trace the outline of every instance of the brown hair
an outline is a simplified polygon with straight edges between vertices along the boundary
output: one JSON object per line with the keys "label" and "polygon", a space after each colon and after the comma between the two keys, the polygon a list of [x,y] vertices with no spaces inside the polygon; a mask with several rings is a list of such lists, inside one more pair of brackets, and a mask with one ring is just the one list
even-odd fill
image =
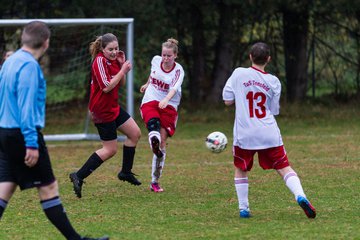
{"label": "brown hair", "polygon": [[173,38],[168,38],[170,39],[166,39],[168,40],[162,44],[162,47],[167,47],[165,48],[173,49],[173,52],[176,54],[178,54],[178,42],[177,40]]}
{"label": "brown hair", "polygon": [[117,38],[114,34],[110,33],[106,33],[106,34],[97,37],[95,41],[91,42],[90,45],[89,50],[92,57],[93,60],[99,52],[106,47],[109,43],[114,41],[118,42]]}
{"label": "brown hair", "polygon": [[33,49],[39,49],[50,37],[50,30],[48,26],[43,22],[39,21],[32,21],[25,25],[25,26],[22,33],[21,39],[21,43]]}
{"label": "brown hair", "polygon": [[265,43],[261,42],[257,42],[259,43],[256,43],[251,47],[250,52],[252,59],[253,63],[260,65],[262,65],[266,64],[270,55],[270,50],[269,46]]}

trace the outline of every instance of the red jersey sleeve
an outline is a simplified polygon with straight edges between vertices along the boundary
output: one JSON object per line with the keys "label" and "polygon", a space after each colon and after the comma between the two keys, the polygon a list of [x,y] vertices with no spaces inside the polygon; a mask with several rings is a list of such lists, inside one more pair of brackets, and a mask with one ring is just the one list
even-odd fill
{"label": "red jersey sleeve", "polygon": [[110,84],[111,76],[108,69],[107,65],[107,61],[105,57],[101,56],[97,56],[94,60],[92,66],[93,81],[97,81],[98,85],[99,85],[100,89],[102,89],[106,87]]}

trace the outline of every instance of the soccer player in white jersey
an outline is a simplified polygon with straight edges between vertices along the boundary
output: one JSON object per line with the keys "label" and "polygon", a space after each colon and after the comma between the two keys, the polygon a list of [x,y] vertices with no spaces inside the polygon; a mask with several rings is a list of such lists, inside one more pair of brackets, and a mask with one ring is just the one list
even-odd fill
{"label": "soccer player in white jersey", "polygon": [[233,142],[233,151],[235,170],[235,186],[237,194],[240,212],[240,217],[247,218],[251,216],[249,207],[248,194],[249,183],[248,182],[248,172],[252,169],[254,153],[258,153],[259,163],[263,169],[275,169],[283,179],[286,185],[294,195],[296,200],[309,218],[315,218],[316,214],[315,208],[311,205],[304,192],[299,178],[296,173],[289,164],[288,158],[284,148],[282,138],[274,116],[279,114],[279,102],[281,91],[281,84],[278,78],[266,72],[265,68],[271,59],[270,54],[270,49],[267,44],[259,42],[252,46],[250,52],[250,59],[253,65],[248,68],[236,68],[228,80],[223,90],[223,100],[227,106],[234,104],[236,109],[233,133],[234,137]]}
{"label": "soccer player in white jersey", "polygon": [[162,44],[162,51],[161,56],[154,56],[151,62],[151,72],[147,82],[140,89],[141,94],[145,92],[140,109],[141,115],[149,132],[148,136],[150,145],[153,151],[152,168],[152,180],[150,186],[150,190],[157,192],[163,192],[163,188],[160,187],[159,180],[164,166],[166,154],[165,148],[167,138],[173,136],[175,132],[178,115],[177,111],[181,98],[181,87],[184,76],[184,71],[181,65],[175,61],[178,53],[178,41],[172,38],[171,38]]}

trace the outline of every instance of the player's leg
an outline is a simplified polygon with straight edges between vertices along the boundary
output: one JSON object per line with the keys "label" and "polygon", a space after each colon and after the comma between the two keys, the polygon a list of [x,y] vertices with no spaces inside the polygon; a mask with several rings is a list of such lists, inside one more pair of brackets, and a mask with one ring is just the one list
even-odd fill
{"label": "player's leg", "polygon": [[141,185],[141,182],[133,175],[135,175],[132,171],[134,160],[136,146],[141,136],[141,132],[140,129],[136,123],[133,118],[131,118],[125,111],[127,120],[119,126],[118,130],[128,137],[127,138],[124,143],[123,148],[123,153],[122,168],[118,175],[118,178],[123,181],[126,181],[134,185]]}
{"label": "player's leg", "polygon": [[59,197],[58,189],[58,185],[56,181],[48,185],[39,187],[38,186],[38,191],[42,208],[45,214],[50,221],[61,233],[66,239],[81,239],[80,235],[78,234],[72,226],[67,216]]}
{"label": "player's leg", "polygon": [[114,120],[114,122],[94,124],[97,128],[100,138],[102,141],[102,148],[92,153],[88,159],[77,172],[73,172],[68,176],[73,184],[73,188],[75,193],[78,198],[82,198],[82,187],[85,178],[86,178],[91,174],[107,160],[109,159],[117,153],[117,139],[116,124]]}
{"label": "player's leg", "polygon": [[84,179],[88,177],[91,174],[107,160],[109,159],[116,154],[117,150],[117,140],[112,140],[108,141],[102,141],[102,148],[93,153],[83,165],[77,172],[74,172],[69,175],[70,179],[73,184],[73,188],[75,193],[78,198],[82,198],[82,186],[84,182]]}
{"label": "player's leg", "polygon": [[[45,214],[49,220],[61,233],[66,239],[85,239],[80,236],[75,230],[71,224],[68,218],[59,196],[58,185],[56,181],[48,185],[39,187],[38,186],[38,191],[41,205],[43,210]],[[105,237],[101,239],[109,239]]]}
{"label": "player's leg", "polygon": [[260,166],[264,169],[275,169],[282,178],[289,189],[294,195],[296,200],[303,209],[309,218],[315,218],[316,214],[315,210],[308,200],[307,200],[304,192],[299,178],[294,170],[290,166],[286,152],[284,146],[276,147],[259,151],[259,160]]}
{"label": "player's leg", "polygon": [[243,171],[239,168],[235,167],[235,172],[234,183],[237,195],[239,208],[239,214],[241,218],[246,218],[250,217],[250,212],[248,196],[249,190],[249,185],[247,173],[246,171]]}
{"label": "player's leg", "polygon": [[237,195],[239,208],[239,214],[241,218],[247,218],[251,216],[250,212],[248,196],[249,192],[248,171],[250,171],[252,167],[253,163],[253,157],[256,151],[243,149],[235,145],[233,151],[234,155],[234,162],[235,170],[234,183]]}
{"label": "player's leg", "polygon": [[157,101],[151,101],[141,105],[140,110],[141,116],[148,130],[148,138],[150,146],[150,147],[155,155],[156,154],[158,157],[162,157],[162,153],[160,149],[161,142],[160,129],[160,110],[158,107],[159,102]]}
{"label": "player's leg", "polygon": [[20,161],[24,164],[25,149],[25,145],[20,130],[8,129],[0,128],[0,220],[7,206],[9,201],[14,193],[17,187],[16,178],[13,174],[13,164],[10,164],[14,161]]}
{"label": "player's leg", "polygon": [[10,182],[0,182],[0,221],[4,212],[6,208],[8,203],[16,189],[17,186],[16,183]]}
{"label": "player's leg", "polygon": [[160,129],[161,127],[160,122],[160,118],[151,118],[147,123],[148,134],[148,138],[150,146],[154,154],[159,158],[161,158],[163,154],[162,153],[160,148],[161,144],[161,138]]}
{"label": "player's leg", "polygon": [[300,180],[295,171],[289,166],[281,169],[276,169],[279,174],[283,179],[286,185],[289,189],[294,195],[295,199],[308,217],[311,218],[315,218],[316,216],[316,211],[315,209],[307,198],[305,194]]}
{"label": "player's leg", "polygon": [[165,190],[159,185],[159,180],[162,174],[165,163],[166,155],[166,141],[168,137],[168,134],[165,128],[161,128],[160,131],[161,138],[161,142],[160,149],[163,155],[161,158],[157,157],[157,155],[153,154],[152,167],[152,180],[150,186],[150,190],[156,192],[162,192]]}

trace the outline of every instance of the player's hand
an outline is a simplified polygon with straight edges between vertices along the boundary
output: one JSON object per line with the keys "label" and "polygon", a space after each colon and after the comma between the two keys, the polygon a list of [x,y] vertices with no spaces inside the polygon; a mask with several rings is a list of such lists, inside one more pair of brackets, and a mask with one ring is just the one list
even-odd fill
{"label": "player's hand", "polygon": [[31,168],[31,167],[35,166],[38,161],[39,156],[39,152],[38,149],[34,149],[28,148],[26,150],[26,155],[24,161],[25,165],[26,165]]}
{"label": "player's hand", "polygon": [[120,50],[119,51],[117,54],[117,59],[121,65],[126,61],[126,57],[124,52]]}
{"label": "player's hand", "polygon": [[124,62],[121,67],[121,71],[125,74],[129,72],[132,68],[132,65],[129,60],[128,60]]}
{"label": "player's hand", "polygon": [[147,88],[149,84],[150,83],[145,83],[147,84],[142,85],[140,89],[140,93],[144,93]]}
{"label": "player's hand", "polygon": [[166,107],[168,104],[169,100],[166,98],[164,98],[164,99],[160,101],[158,107],[161,109],[167,108]]}

